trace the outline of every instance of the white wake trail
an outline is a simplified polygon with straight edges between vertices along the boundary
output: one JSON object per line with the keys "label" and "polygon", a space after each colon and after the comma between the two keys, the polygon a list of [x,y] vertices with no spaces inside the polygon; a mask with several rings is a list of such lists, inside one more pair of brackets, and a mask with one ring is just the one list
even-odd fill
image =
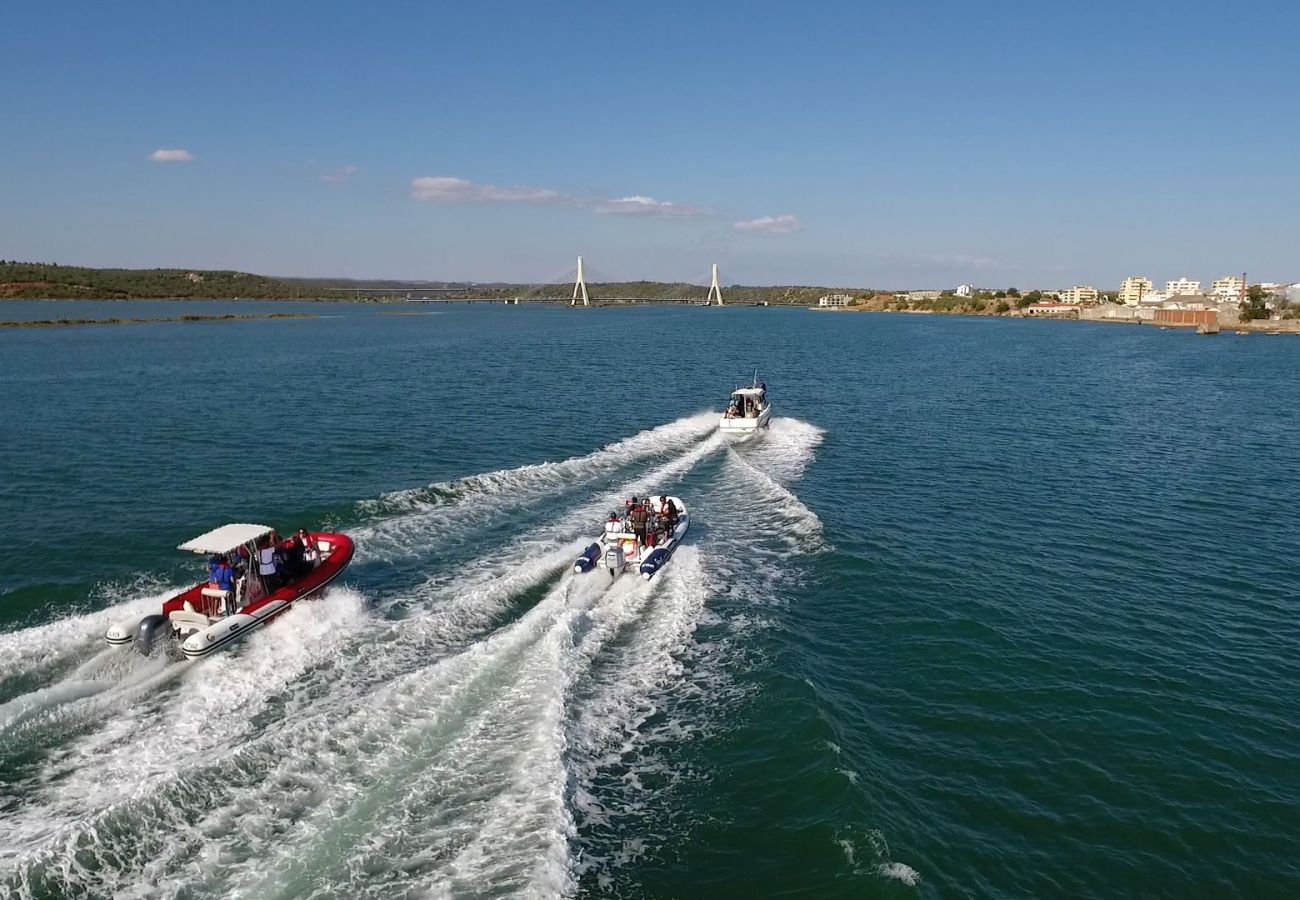
{"label": "white wake trail", "polygon": [[713,414],[701,413],[650,429],[585,455],[569,459],[480,474],[419,489],[397,492],[358,505],[365,515],[380,515],[388,517],[355,530],[363,557],[389,561],[423,550],[429,533],[443,533],[452,528],[461,529],[494,521],[509,511],[562,492],[599,482],[641,461],[682,451],[709,435],[715,425]]}
{"label": "white wake trail", "polygon": [[[194,849],[224,847],[222,871],[237,881],[241,858],[255,859],[265,848],[249,844],[246,834],[283,836],[285,826],[355,791],[365,793],[365,772],[354,788],[346,787],[358,759],[367,767],[376,747],[421,728],[406,727],[392,685],[419,686],[427,674],[435,691],[445,677],[429,674],[431,664],[454,676],[492,640],[458,651],[506,612],[521,591],[540,584],[568,565],[597,518],[629,492],[643,492],[682,475],[722,446],[716,436],[684,446],[675,458],[529,533],[527,539],[471,562],[453,574],[433,577],[411,599],[412,615],[399,622],[327,622],[329,633],[314,635],[307,621],[296,626],[317,639],[301,665],[286,665],[274,655],[290,615],[258,636],[266,646],[192,667],[161,704],[141,717],[122,717],[64,751],[58,779],[9,816],[0,816],[0,844],[14,848],[0,858],[21,893],[35,884],[82,887],[123,896],[141,892],[141,884],[195,884]],[[522,697],[556,688],[547,678],[558,669],[540,650],[526,655],[539,679]],[[554,615],[558,601],[545,601],[500,633],[529,635],[528,623]],[[153,850],[146,859],[123,864],[121,847],[137,832]],[[254,725],[272,700],[287,718]],[[49,864],[73,858],[92,861],[55,874]],[[454,709],[454,699],[438,699],[421,708]],[[195,803],[208,810],[194,825]],[[376,709],[384,711],[378,724],[367,725]],[[480,729],[487,736],[506,722]]]}

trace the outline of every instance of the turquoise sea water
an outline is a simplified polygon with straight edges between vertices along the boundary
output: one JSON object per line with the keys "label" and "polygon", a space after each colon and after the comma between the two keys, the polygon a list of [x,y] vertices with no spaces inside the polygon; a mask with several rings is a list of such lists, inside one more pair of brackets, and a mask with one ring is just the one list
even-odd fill
{"label": "turquoise sea water", "polygon": [[[324,305],[322,319],[0,332],[0,884],[14,897],[584,896],[589,897],[1293,897],[1300,894],[1296,539],[1299,341],[1081,324],[753,309],[571,309],[448,306],[405,317],[390,307]],[[188,665],[107,650],[103,630],[194,577],[194,563],[170,548],[221,521],[337,526],[359,540],[345,583],[219,658]],[[652,490],[682,495],[694,515],[687,545],[652,583],[573,579],[566,566],[619,496]],[[712,431],[726,391],[760,366],[778,415],[767,435],[730,443]],[[109,315],[159,315],[116,303]]]}

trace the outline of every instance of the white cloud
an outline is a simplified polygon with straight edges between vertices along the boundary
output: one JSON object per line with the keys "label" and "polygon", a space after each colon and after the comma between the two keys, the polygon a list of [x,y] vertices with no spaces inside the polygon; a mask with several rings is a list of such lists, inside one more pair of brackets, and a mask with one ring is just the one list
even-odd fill
{"label": "white cloud", "polygon": [[710,211],[704,208],[664,201],[658,201],[650,197],[635,195],[626,197],[601,201],[596,206],[596,212],[603,214],[659,218],[692,218],[709,215]]}
{"label": "white cloud", "polygon": [[149,160],[156,162],[189,162],[195,159],[194,155],[185,149],[158,149],[149,155]]}
{"label": "white cloud", "polygon": [[734,229],[742,232],[771,235],[787,235],[799,231],[802,227],[800,220],[794,214],[783,214],[775,216],[766,216],[734,223]]}
{"label": "white cloud", "polygon": [[878,258],[892,262],[903,263],[918,269],[932,269],[937,266],[952,271],[966,271],[977,270],[982,271],[1013,270],[1017,267],[987,256],[966,253],[938,254],[923,253],[917,254],[892,253],[878,254]]}
{"label": "white cloud", "polygon": [[319,176],[321,181],[329,183],[341,183],[346,181],[354,174],[358,171],[357,166],[353,165],[348,165],[341,167],[329,170],[323,173]]}
{"label": "white cloud", "polygon": [[495,203],[499,202],[532,203],[555,203],[568,199],[565,195],[551,189],[519,186],[504,187],[488,184],[481,184],[458,178],[445,176],[413,178],[411,196],[418,200],[437,203]]}

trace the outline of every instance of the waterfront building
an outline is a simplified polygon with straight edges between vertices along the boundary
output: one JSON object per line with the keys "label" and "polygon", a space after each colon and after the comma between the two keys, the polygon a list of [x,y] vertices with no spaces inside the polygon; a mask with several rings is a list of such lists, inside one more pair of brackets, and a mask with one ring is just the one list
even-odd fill
{"label": "waterfront building", "polygon": [[1142,276],[1130,276],[1123,281],[1118,297],[1118,301],[1129,306],[1136,306],[1147,295],[1154,291],[1154,283],[1149,279]]}
{"label": "waterfront building", "polygon": [[1096,303],[1098,299],[1098,291],[1094,287],[1077,285],[1069,289],[1058,292],[1057,296],[1062,303],[1071,304],[1085,304]]}
{"label": "waterfront building", "polygon": [[831,294],[819,298],[818,307],[843,307],[849,305],[853,299],[852,295],[846,294]]}
{"label": "waterfront building", "polygon": [[1193,310],[1204,309],[1212,305],[1212,299],[1203,294],[1180,294],[1169,297],[1166,302],[1162,304],[1162,308]]}
{"label": "waterfront building", "polygon": [[1165,290],[1166,294],[1170,295],[1187,294],[1195,294],[1200,293],[1200,280],[1194,281],[1181,276],[1179,279],[1166,282]]}
{"label": "waterfront building", "polygon": [[1213,281],[1210,293],[1213,296],[1226,299],[1239,299],[1247,286],[1245,280],[1242,276],[1227,275]]}
{"label": "waterfront building", "polygon": [[1079,317],[1081,319],[1096,321],[1114,321],[1133,322],[1138,320],[1140,311],[1131,305],[1112,303],[1104,303],[1098,305],[1080,308]]}
{"label": "waterfront building", "polygon": [[973,285],[964,283],[959,285],[958,285],[955,291],[956,296],[966,298],[972,297],[977,292]]}
{"label": "waterfront building", "polygon": [[1078,317],[1081,308],[1078,304],[1058,302],[1039,302],[1025,307],[1024,314],[1033,317]]}

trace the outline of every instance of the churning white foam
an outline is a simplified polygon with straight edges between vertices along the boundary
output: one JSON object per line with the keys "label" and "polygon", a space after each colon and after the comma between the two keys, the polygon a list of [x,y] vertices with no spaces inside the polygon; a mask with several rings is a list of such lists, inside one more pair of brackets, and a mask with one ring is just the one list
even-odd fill
{"label": "churning white foam", "polygon": [[716,427],[713,414],[701,413],[650,429],[591,453],[558,462],[550,462],[485,473],[417,489],[397,492],[357,504],[362,514],[389,517],[354,530],[362,552],[367,558],[392,559],[423,547],[429,532],[486,523],[524,504],[606,478],[634,464],[653,457],[680,452],[708,435]]}
{"label": "churning white foam", "polygon": [[[712,698],[700,684],[694,634],[718,585],[718,557],[736,557],[756,541],[777,547],[767,564],[775,567],[789,551],[778,533],[801,520],[816,534],[821,526],[783,484],[797,468],[798,442],[729,450],[714,480],[682,494],[698,514],[718,515],[705,532],[717,547],[686,545],[653,581],[563,574],[603,513],[629,494],[664,490],[725,445],[710,415],[683,419],[563,464],[569,470],[495,472],[473,485],[453,483],[455,498],[410,496],[393,502],[400,528],[374,522],[359,535],[364,545],[416,548],[436,540],[441,530],[499,519],[552,494],[573,497],[509,543],[487,548],[454,568],[440,567],[402,595],[376,598],[380,610],[400,604],[401,619],[370,613],[362,595],[341,588],[293,610],[252,637],[238,653],[123,678],[130,702],[110,690],[62,701],[62,708],[101,715],[106,694],[130,714],[106,717],[58,748],[32,790],[0,822],[0,884],[23,894],[82,892],[128,897],[193,893],[239,897],[566,895],[576,888],[573,846],[581,829],[635,809],[639,775],[659,764],[644,748],[689,738],[696,723],[677,713],[689,702],[706,711]],[[632,836],[612,863],[645,853],[645,836]],[[92,681],[113,675],[92,657],[79,677]],[[614,794],[602,778],[611,771],[627,772]],[[816,431],[786,426],[784,430],[808,442]],[[726,648],[714,643],[708,655],[714,663]],[[739,494],[757,506],[736,508]]]}
{"label": "churning white foam", "polygon": [[889,862],[879,866],[878,871],[881,876],[899,881],[910,887],[916,887],[922,878],[917,871],[904,863],[896,862]]}

